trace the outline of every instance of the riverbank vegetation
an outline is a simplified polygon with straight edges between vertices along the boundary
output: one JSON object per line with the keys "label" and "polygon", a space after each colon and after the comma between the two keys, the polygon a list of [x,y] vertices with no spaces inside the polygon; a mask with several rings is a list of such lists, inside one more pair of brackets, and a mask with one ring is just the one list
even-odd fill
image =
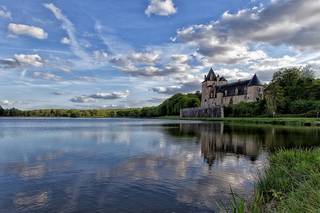
{"label": "riverbank vegetation", "polygon": [[260,179],[256,187],[255,195],[252,200],[247,202],[235,196],[233,200],[233,206],[234,212],[319,212],[320,208],[320,157],[320,148],[310,150],[280,150],[270,156],[270,160],[269,165],[264,175]]}

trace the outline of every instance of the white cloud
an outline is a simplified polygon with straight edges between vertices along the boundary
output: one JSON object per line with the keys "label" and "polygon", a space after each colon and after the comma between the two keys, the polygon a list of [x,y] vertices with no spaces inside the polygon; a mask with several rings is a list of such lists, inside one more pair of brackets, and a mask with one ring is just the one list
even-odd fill
{"label": "white cloud", "polygon": [[165,85],[154,87],[151,90],[154,92],[161,94],[171,95],[177,93],[183,93],[194,92],[198,90],[200,90],[201,82],[202,79],[200,75],[196,75],[188,73],[187,74],[183,73],[182,75],[177,75],[172,78],[166,82],[161,82]]}
{"label": "white cloud", "polygon": [[24,65],[28,65],[36,67],[40,67],[43,66],[44,62],[40,56],[36,54],[27,55],[25,54],[16,54],[15,53],[14,58],[19,64]]}
{"label": "white cloud", "polygon": [[44,80],[53,81],[61,81],[63,80],[62,77],[56,75],[52,73],[44,72],[33,72],[32,77],[35,78]]}
{"label": "white cloud", "polygon": [[127,56],[127,59],[134,63],[155,64],[154,63],[159,59],[160,53],[155,51],[153,52],[136,52],[132,53]]}
{"label": "white cloud", "polygon": [[259,50],[258,51],[250,50],[246,43],[238,42],[232,39],[225,36],[220,35],[220,32],[216,30],[214,25],[208,24],[210,25],[195,25],[177,31],[177,35],[180,41],[189,45],[193,46],[196,50],[200,57],[198,57],[200,60],[209,64],[218,63],[229,64],[233,64],[241,62],[247,62],[251,60],[255,60],[262,59],[266,57],[266,55],[263,51]]}
{"label": "white cloud", "polygon": [[175,14],[177,11],[177,10],[173,2],[173,0],[150,0],[150,3],[146,9],[145,12],[146,15],[151,16],[152,14],[162,16],[167,16]]}
{"label": "white cloud", "polygon": [[130,93],[130,91],[128,89],[127,91],[121,92],[114,92],[108,93],[110,92],[104,93],[99,93],[88,95],[84,95],[75,97],[70,100],[71,102],[80,103],[93,103],[97,101],[98,100],[112,100],[126,98]]}
{"label": "white cloud", "polygon": [[162,94],[173,94],[178,92],[181,91],[182,87],[183,86],[178,85],[180,86],[176,86],[160,87],[156,87],[152,88],[152,91],[155,92]]}
{"label": "white cloud", "polygon": [[[180,50],[174,50],[174,52],[168,47],[153,47],[152,49],[147,50],[149,51],[128,53],[127,55],[121,55],[112,57],[109,61],[112,64],[118,69],[133,76],[153,77],[166,76],[186,72],[192,72],[192,67],[188,64],[189,60],[189,56],[185,54],[177,53],[175,52],[180,52]],[[166,52],[166,54],[162,53]]]}
{"label": "white cloud", "polygon": [[12,17],[11,16],[11,12],[4,6],[0,6],[0,17],[2,18],[11,19]]}
{"label": "white cloud", "polygon": [[35,54],[28,54],[30,55],[24,54],[15,54],[13,58],[1,59],[0,60],[0,67],[3,68],[8,69],[12,69],[20,67],[21,68],[30,67],[34,67],[38,68],[44,66],[44,60],[39,55]]}
{"label": "white cloud", "polygon": [[225,13],[215,26],[221,32],[223,28],[227,27],[227,36],[232,37],[237,40],[255,42],[262,42],[274,45],[284,44],[303,49],[307,48],[310,49],[319,49],[320,47],[318,36],[320,32],[320,1],[308,0],[300,1],[302,0],[286,0],[282,1],[275,1],[270,5],[264,8],[255,8],[242,10],[235,14]]}
{"label": "white cloud", "polygon": [[8,25],[8,29],[10,33],[17,35],[27,35],[41,40],[46,39],[47,39],[48,35],[42,28],[37,27],[29,25],[19,24],[11,23]]}
{"label": "white cloud", "polygon": [[104,93],[98,93],[91,95],[88,96],[88,97],[96,99],[103,99],[107,100],[118,99],[129,97],[127,96],[131,93],[128,90],[124,92],[120,92]]}
{"label": "white cloud", "polygon": [[320,1],[308,0],[287,0],[283,1],[276,1],[264,8],[255,8],[241,10],[234,14],[229,13],[227,10],[218,21],[214,21],[208,24],[196,25],[181,29],[177,31],[177,35],[178,41],[192,45],[197,48],[197,52],[203,56],[208,57],[212,62],[223,63],[234,63],[245,60],[259,60],[253,56],[260,55],[263,60],[266,57],[262,51],[258,52],[250,49],[250,43],[263,43],[276,46],[282,44],[295,47],[299,49],[319,49],[320,45],[318,36],[320,32]]}
{"label": "white cloud", "polygon": [[103,62],[107,61],[109,57],[107,56],[109,56],[108,53],[105,52],[101,50],[97,50],[93,52],[94,59],[99,62]]}
{"label": "white cloud", "polygon": [[4,108],[12,108],[15,103],[15,102],[10,101],[5,99],[6,100],[0,100],[0,106]]}
{"label": "white cloud", "polygon": [[180,64],[184,64],[188,62],[189,58],[187,55],[179,54],[175,54],[171,56],[172,61],[176,62]]}
{"label": "white cloud", "polygon": [[60,42],[63,44],[70,44],[71,43],[69,38],[67,37],[63,37]]}

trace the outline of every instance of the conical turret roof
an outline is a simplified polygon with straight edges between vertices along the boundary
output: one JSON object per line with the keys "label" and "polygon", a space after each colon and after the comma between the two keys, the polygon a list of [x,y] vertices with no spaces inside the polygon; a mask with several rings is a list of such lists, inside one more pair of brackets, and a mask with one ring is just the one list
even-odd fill
{"label": "conical turret roof", "polygon": [[217,80],[217,77],[214,72],[212,68],[211,68],[207,76],[206,77],[205,81],[206,79],[206,81],[211,80]]}
{"label": "conical turret roof", "polygon": [[248,86],[261,86],[262,84],[260,80],[259,79],[256,74],[252,77],[252,78],[248,84]]}

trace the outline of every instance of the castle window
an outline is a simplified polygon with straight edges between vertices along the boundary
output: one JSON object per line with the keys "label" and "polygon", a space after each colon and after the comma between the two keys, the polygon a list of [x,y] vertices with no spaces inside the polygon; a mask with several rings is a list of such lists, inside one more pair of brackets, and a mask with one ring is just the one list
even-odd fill
{"label": "castle window", "polygon": [[210,98],[214,98],[214,92],[212,90],[210,93]]}
{"label": "castle window", "polygon": [[245,88],[242,87],[238,88],[238,95],[244,95],[244,89]]}

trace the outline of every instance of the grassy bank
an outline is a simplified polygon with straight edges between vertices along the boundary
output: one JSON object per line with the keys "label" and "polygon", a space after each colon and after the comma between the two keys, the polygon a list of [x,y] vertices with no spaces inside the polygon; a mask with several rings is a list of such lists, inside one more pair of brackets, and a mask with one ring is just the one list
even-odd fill
{"label": "grassy bank", "polygon": [[253,117],[253,118],[249,117],[245,118],[243,117],[237,118],[233,117],[221,118],[181,118],[178,116],[165,116],[160,118],[169,119],[175,119],[190,120],[211,121],[220,121],[228,123],[236,123],[253,124],[257,124],[278,125],[299,126],[320,126],[320,119],[314,118],[294,117],[281,117],[275,118],[257,117]]}
{"label": "grassy bank", "polygon": [[320,212],[320,148],[313,150],[281,150],[274,154],[270,158],[270,164],[264,176],[260,180],[256,188],[255,196],[251,204],[247,205],[246,210],[242,201],[236,201],[235,210],[237,212],[242,212],[246,211],[251,212]]}

